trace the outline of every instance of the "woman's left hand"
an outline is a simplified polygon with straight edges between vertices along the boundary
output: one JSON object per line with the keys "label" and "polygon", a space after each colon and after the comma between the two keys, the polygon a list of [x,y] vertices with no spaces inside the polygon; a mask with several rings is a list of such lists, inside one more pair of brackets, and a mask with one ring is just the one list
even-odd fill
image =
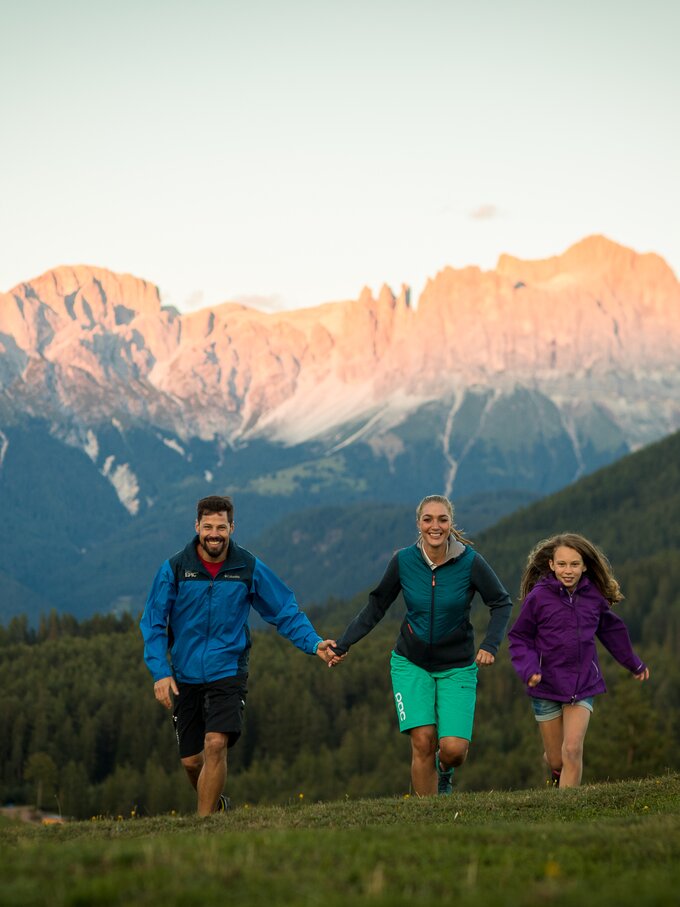
{"label": "woman's left hand", "polygon": [[478,665],[483,666],[492,665],[495,661],[495,656],[489,652],[480,648],[477,653],[475,661]]}

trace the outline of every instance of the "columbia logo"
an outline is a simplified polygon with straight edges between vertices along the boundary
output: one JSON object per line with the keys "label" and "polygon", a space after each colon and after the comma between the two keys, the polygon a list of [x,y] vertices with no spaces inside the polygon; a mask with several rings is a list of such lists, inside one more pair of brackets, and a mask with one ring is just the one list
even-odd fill
{"label": "columbia logo", "polygon": [[241,576],[238,574],[223,574],[223,578],[226,579],[241,579]]}

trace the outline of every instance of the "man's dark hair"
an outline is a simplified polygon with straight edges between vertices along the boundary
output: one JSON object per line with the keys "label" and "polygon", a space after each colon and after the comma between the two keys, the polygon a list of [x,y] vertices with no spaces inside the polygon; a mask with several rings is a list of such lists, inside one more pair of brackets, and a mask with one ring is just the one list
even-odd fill
{"label": "man's dark hair", "polygon": [[233,523],[234,507],[232,500],[229,496],[220,496],[212,495],[199,500],[197,504],[197,521],[200,522],[203,515],[207,514],[225,512],[227,513],[227,519],[229,523]]}

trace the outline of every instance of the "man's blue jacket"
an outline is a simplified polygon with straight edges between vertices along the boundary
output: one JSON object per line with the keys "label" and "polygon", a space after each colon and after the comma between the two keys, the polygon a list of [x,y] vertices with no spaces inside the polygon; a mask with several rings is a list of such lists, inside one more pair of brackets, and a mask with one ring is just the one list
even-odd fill
{"label": "man's blue jacket", "polygon": [[[172,674],[179,682],[196,684],[247,673],[249,652],[251,644],[248,617],[251,606],[282,635],[307,654],[313,654],[321,638],[298,605],[293,593],[270,569],[251,553],[230,540],[226,559],[215,578],[211,577],[197,556],[198,535],[184,549],[165,561],[156,575],[148,597],[140,625],[144,641],[144,658],[155,682]],[[166,657],[170,649],[172,668]]]}

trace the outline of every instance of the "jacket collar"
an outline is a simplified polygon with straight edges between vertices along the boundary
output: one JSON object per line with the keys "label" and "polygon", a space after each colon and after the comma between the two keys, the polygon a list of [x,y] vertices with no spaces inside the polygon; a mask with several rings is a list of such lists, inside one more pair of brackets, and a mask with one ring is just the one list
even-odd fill
{"label": "jacket collar", "polygon": [[[566,588],[556,577],[551,571],[543,577],[536,583],[547,587],[559,594],[568,594]],[[582,592],[588,590],[593,584],[586,575],[582,575],[574,591]]]}
{"label": "jacket collar", "polygon": [[[447,563],[456,560],[464,554],[467,549],[466,546],[453,537],[449,537],[447,548],[447,555],[444,561],[440,564],[436,566],[440,567]],[[416,546],[419,550],[426,564],[431,567],[435,566],[425,552],[423,546],[423,541],[420,537],[416,542]]]}
{"label": "jacket collar", "polygon": [[[240,554],[240,548],[230,537],[225,560],[221,565],[218,573],[243,565],[243,560]],[[197,546],[199,542],[199,538],[197,533],[190,542],[185,546],[184,555],[187,561],[192,565],[194,569],[199,570],[207,574],[207,571],[197,553]]]}

